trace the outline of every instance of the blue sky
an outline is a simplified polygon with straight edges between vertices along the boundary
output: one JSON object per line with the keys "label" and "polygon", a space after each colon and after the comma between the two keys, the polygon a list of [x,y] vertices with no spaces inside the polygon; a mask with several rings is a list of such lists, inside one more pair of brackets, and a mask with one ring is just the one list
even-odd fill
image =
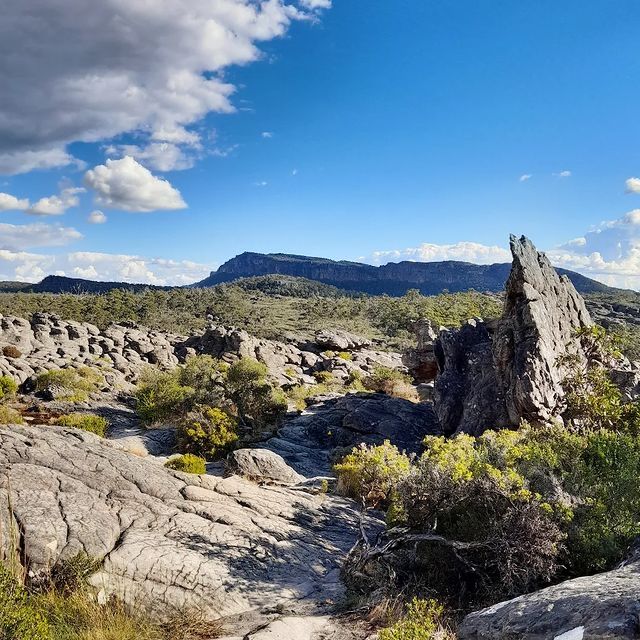
{"label": "blue sky", "polygon": [[333,0],[268,1],[259,5],[249,0],[171,0],[151,8],[139,0],[106,0],[94,7],[72,0],[52,9],[46,0],[22,0],[0,28],[0,76],[13,91],[0,94],[0,262],[0,279],[36,280],[50,271],[83,277],[180,284],[196,280],[211,268],[242,251],[281,251],[369,261],[455,259],[485,262],[505,261],[508,233],[526,233],[558,263],[609,283],[640,288],[640,181],[640,134],[637,123],[639,73],[637,4],[630,0],[518,0]]}

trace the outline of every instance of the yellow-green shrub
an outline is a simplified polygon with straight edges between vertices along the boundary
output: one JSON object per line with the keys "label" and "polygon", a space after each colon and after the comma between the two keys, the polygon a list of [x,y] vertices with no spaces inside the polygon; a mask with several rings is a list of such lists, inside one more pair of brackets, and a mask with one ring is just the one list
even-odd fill
{"label": "yellow-green shrub", "polygon": [[406,616],[388,628],[381,630],[378,635],[379,640],[435,640],[446,640],[455,638],[454,634],[447,629],[443,606],[434,600],[423,600],[415,598],[407,606]]}
{"label": "yellow-green shrub", "polygon": [[181,451],[198,455],[211,459],[221,455],[227,451],[238,438],[237,431],[237,420],[222,409],[215,407],[199,407],[187,414],[179,423],[177,430],[177,436],[178,446]]}
{"label": "yellow-green shrub", "polygon": [[136,400],[136,409],[141,418],[149,424],[158,423],[175,417],[185,413],[196,391],[192,388],[181,384],[178,371],[164,371],[149,368],[144,371],[139,380],[134,396]]}
{"label": "yellow-green shrub", "polygon": [[0,564],[0,637],[4,640],[53,640],[50,627],[45,617],[38,607],[35,599],[15,578],[7,568]]}
{"label": "yellow-green shrub", "polygon": [[95,392],[104,381],[102,375],[97,371],[88,367],[69,367],[69,368],[54,370],[40,374],[36,380],[36,389],[39,393],[50,387],[58,387],[65,392],[57,399],[75,402],[81,402],[87,399],[90,394]]}
{"label": "yellow-green shrub", "polygon": [[388,505],[392,493],[400,482],[409,472],[411,466],[409,458],[387,440],[380,446],[371,446],[363,444],[353,449],[351,453],[344,457],[334,468],[338,478],[338,492],[363,502],[367,505],[376,508]]}
{"label": "yellow-green shrub", "polygon": [[87,413],[72,413],[58,417],[54,423],[59,426],[77,428],[92,433],[101,437],[105,437],[109,425],[108,421],[104,418],[95,414]]}
{"label": "yellow-green shrub", "polygon": [[165,463],[165,467],[186,473],[198,474],[201,475],[206,473],[206,460],[203,458],[189,453],[172,458]]}
{"label": "yellow-green shrub", "polygon": [[0,401],[13,397],[16,394],[18,387],[17,383],[11,377],[7,376],[0,376]]}
{"label": "yellow-green shrub", "polygon": [[22,424],[24,420],[21,414],[16,410],[6,405],[0,404],[0,425],[17,424]]}

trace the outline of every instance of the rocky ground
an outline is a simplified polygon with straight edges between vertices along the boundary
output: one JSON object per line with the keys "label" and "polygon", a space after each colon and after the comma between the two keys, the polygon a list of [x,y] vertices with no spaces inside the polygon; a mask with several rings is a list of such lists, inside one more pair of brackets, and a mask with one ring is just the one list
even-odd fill
{"label": "rocky ground", "polygon": [[[342,332],[323,332],[311,343],[262,341],[238,329],[213,326],[200,335],[187,338],[128,326],[113,326],[106,330],[39,314],[30,319],[0,317],[0,370],[21,382],[27,425],[0,427],[0,544],[5,551],[16,544],[34,580],[59,560],[84,552],[102,561],[102,569],[90,579],[102,599],[114,594],[161,617],[176,609],[193,607],[224,621],[228,640],[361,640],[371,635],[367,626],[344,616],[345,590],[339,575],[343,560],[364,530],[372,536],[384,526],[375,513],[363,517],[355,503],[327,492],[334,458],[362,442],[378,444],[387,439],[406,451],[417,451],[425,434],[477,433],[498,426],[515,426],[520,418],[541,422],[555,417],[563,392],[555,363],[564,353],[579,353],[573,330],[591,325],[590,315],[568,279],[556,275],[528,241],[512,239],[514,266],[507,288],[504,316],[493,324],[474,320],[457,330],[438,332],[423,323],[417,348],[405,356],[373,350],[366,341]],[[230,362],[245,355],[263,361],[279,385],[316,385],[316,373],[328,370],[338,380],[370,372],[376,364],[410,370],[419,382],[432,386],[435,401],[418,403],[373,393],[323,397],[302,413],[291,413],[274,437],[233,453],[226,463],[209,464],[204,476],[169,471],[162,464],[175,449],[172,425],[150,430],[139,422],[126,396],[145,366],[174,367],[191,355],[206,353]],[[569,581],[467,616],[459,635],[470,640],[509,638],[548,639],[631,638],[638,634],[638,560],[606,574]],[[105,378],[105,388],[73,411],[90,411],[108,418],[110,425],[106,440],[74,429],[49,426],[47,418],[70,410],[51,393],[47,402],[30,395],[36,373],[77,364],[100,368]],[[623,361],[619,373],[631,398],[638,393],[638,365]]]}

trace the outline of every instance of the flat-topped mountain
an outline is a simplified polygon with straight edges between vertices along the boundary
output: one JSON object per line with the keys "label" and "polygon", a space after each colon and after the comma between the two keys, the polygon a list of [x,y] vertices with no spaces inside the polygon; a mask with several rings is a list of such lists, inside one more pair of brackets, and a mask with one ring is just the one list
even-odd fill
{"label": "flat-topped mountain", "polygon": [[[461,261],[419,262],[405,261],[377,266],[348,261],[336,261],[324,258],[285,254],[265,254],[245,252],[224,263],[207,278],[193,286],[205,287],[242,278],[277,274],[301,277],[331,285],[346,290],[375,294],[402,295],[409,289],[418,289],[424,294],[431,295],[441,293],[444,289],[453,292],[470,290],[498,292],[503,290],[511,267],[508,263],[481,265]],[[562,269],[556,269],[561,274],[566,274],[580,293],[613,291],[610,287],[574,272]]]}

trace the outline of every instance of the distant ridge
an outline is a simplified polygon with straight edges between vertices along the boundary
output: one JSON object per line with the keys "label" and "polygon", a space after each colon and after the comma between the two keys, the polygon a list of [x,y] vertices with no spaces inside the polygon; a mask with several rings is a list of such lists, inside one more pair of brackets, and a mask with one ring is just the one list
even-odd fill
{"label": "distant ridge", "polygon": [[[303,286],[305,290],[310,290],[310,281],[351,293],[399,296],[414,288],[426,295],[435,295],[444,291],[457,292],[473,289],[482,292],[502,292],[512,265],[505,263],[479,265],[462,261],[418,262],[405,261],[378,266],[348,261],[336,261],[324,258],[279,253],[269,254],[245,252],[229,260],[205,279],[189,287],[210,287],[234,281],[275,276],[304,279],[306,284],[273,280],[260,282],[244,282],[244,288],[254,288],[272,292],[277,289],[293,292]],[[0,282],[0,292],[69,293],[105,293],[115,289],[138,291],[147,289],[166,290],[178,287],[163,287],[146,284],[134,284],[122,282],[105,282],[51,275],[36,284],[13,282]],[[558,268],[558,273],[567,275],[580,293],[613,293],[621,291],[572,271]],[[326,289],[316,286],[318,295],[335,295]]]}
{"label": "distant ridge", "polygon": [[[224,263],[207,278],[193,286],[206,287],[243,278],[276,274],[306,278],[346,290],[373,294],[402,295],[410,289],[417,289],[426,295],[434,295],[445,291],[456,292],[474,289],[478,291],[499,292],[503,290],[511,267],[508,263],[481,265],[461,261],[419,262],[406,261],[376,266],[347,261],[335,261],[330,259],[278,253],[268,254],[245,252]],[[556,269],[559,273],[568,275],[579,293],[612,292],[617,290],[574,272],[563,269]]]}

